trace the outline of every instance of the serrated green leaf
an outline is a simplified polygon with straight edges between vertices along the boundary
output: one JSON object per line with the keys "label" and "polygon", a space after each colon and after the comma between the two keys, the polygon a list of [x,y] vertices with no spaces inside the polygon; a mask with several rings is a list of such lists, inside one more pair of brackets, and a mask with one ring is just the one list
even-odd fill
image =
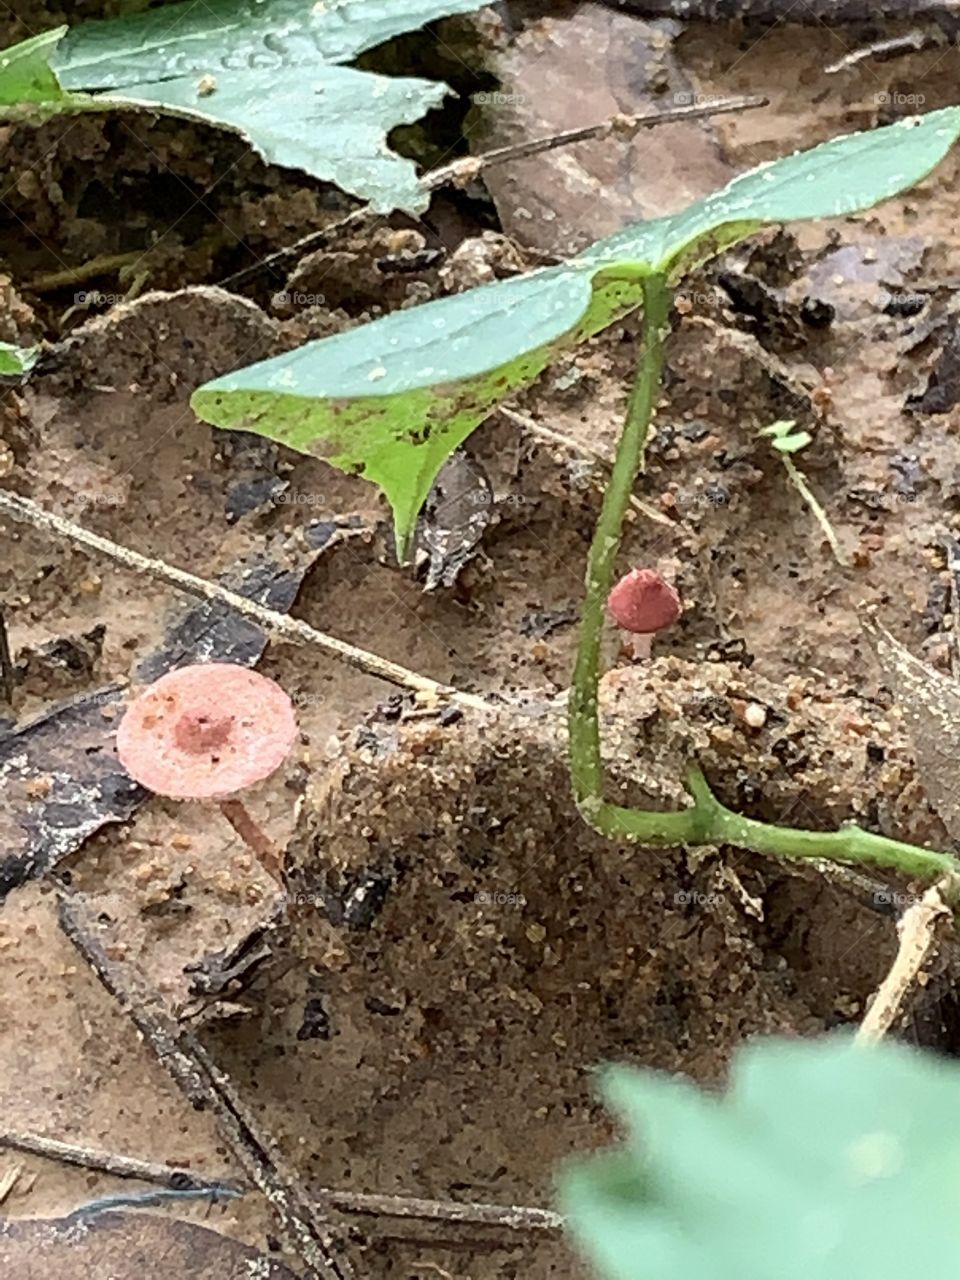
{"label": "serrated green leaf", "polygon": [[40,350],[39,346],[24,348],[5,342],[0,342],[0,376],[9,377],[23,376],[33,368],[39,358]]}
{"label": "serrated green leaf", "polygon": [[643,276],[658,272],[676,278],[692,265],[769,222],[843,214],[866,207],[915,183],[936,167],[960,133],[960,108],[949,108],[865,134],[852,134],[753,170],[683,212],[632,227],[602,241],[568,263],[422,305],[217,379],[196,392],[192,403],[199,416],[217,426],[250,429],[378,482],[393,506],[399,553],[406,554],[420,507],[443,461],[505,396],[529,384],[550,362],[640,305]]}
{"label": "serrated green leaf", "polygon": [[575,1238],[609,1280],[797,1280],[901,1280],[905,1273],[931,1280],[953,1280],[960,1249],[960,1075],[957,1065],[889,1043],[865,1049],[843,1036],[815,1042],[758,1041],[738,1054],[728,1095],[718,1099],[672,1077],[620,1069],[608,1076],[604,1093],[626,1122],[630,1138],[625,1150],[592,1158],[562,1180],[562,1203]]}
{"label": "serrated green leaf", "polygon": [[443,100],[447,86],[418,78],[390,78],[341,66],[366,50],[436,18],[478,9],[483,0],[203,0],[187,0],[139,14],[82,24],[42,46],[31,40],[6,52],[11,59],[29,61],[35,75],[34,96],[26,99],[18,93],[19,77],[0,83],[0,119],[17,115],[25,101],[59,110],[146,108],[238,131],[265,160],[309,172],[368,200],[376,211],[422,211],[430,196],[418,182],[414,164],[389,150],[386,137],[396,125],[412,123]]}

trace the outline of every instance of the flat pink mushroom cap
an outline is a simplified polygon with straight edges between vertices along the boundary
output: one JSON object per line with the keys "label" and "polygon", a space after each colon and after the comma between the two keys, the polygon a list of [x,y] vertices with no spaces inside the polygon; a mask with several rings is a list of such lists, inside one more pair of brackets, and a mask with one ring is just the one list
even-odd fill
{"label": "flat pink mushroom cap", "polygon": [[617,623],[627,631],[639,634],[649,634],[671,625],[679,618],[682,610],[680,599],[676,591],[654,569],[634,569],[624,576],[611,591],[607,603],[608,610]]}
{"label": "flat pink mushroom cap", "polygon": [[170,672],[156,681],[129,705],[116,735],[117,754],[122,765],[137,782],[158,794],[181,799],[222,798],[243,790],[273,773],[288,755],[298,733],[293,703],[277,683],[242,666],[223,663],[193,664]]}

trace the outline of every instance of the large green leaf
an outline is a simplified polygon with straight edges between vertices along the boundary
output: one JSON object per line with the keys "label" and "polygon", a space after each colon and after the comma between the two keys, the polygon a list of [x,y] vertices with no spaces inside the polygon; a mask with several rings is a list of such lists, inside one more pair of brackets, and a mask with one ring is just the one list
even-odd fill
{"label": "large green leaf", "polygon": [[960,108],[949,108],[867,133],[849,135],[750,171],[681,213],[634,226],[600,242],[570,262],[403,311],[217,379],[196,392],[192,403],[199,416],[219,426],[249,429],[368,477],[382,487],[394,509],[399,551],[406,554],[417,514],[443,461],[506,395],[531,382],[552,360],[639,305],[643,276],[656,272],[675,276],[766,223],[846,214],[867,207],[914,184],[940,162],[960,132]]}
{"label": "large green leaf", "polygon": [[342,66],[366,50],[436,18],[479,8],[482,0],[208,0],[185,0],[143,13],[85,24],[55,32],[7,50],[5,56],[31,70],[6,79],[0,62],[0,118],[18,118],[27,102],[45,112],[145,107],[236,130],[268,161],[305,170],[368,200],[375,210],[422,210],[429,200],[412,163],[388,150],[387,135],[397,125],[415,121],[443,100],[447,86],[418,78],[390,78]]}
{"label": "large green leaf", "polygon": [[843,1036],[815,1042],[760,1041],[738,1055],[727,1096],[714,1098],[675,1078],[620,1068],[608,1073],[603,1092],[627,1125],[628,1143],[621,1151],[595,1157],[562,1179],[562,1205],[575,1238],[608,1280],[820,1280],[901,1280],[908,1274],[931,1280],[954,1280],[960,1255],[960,1068],[892,1043],[864,1049]]}

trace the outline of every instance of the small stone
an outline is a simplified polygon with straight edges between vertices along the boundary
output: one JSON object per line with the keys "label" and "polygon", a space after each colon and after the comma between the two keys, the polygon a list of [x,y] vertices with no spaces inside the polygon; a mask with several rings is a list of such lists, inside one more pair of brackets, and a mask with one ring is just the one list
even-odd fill
{"label": "small stone", "polygon": [[744,722],[752,729],[758,730],[764,727],[767,719],[767,709],[760,704],[751,701],[746,707],[744,711]]}
{"label": "small stone", "polygon": [[189,850],[192,846],[192,838],[184,833],[177,833],[171,838],[170,843],[173,848],[182,851]]}

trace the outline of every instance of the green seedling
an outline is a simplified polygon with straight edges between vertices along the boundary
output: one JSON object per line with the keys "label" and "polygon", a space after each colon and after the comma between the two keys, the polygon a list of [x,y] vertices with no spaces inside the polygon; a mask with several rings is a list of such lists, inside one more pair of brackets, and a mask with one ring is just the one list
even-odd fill
{"label": "green seedling", "polygon": [[639,307],[643,312],[638,369],[588,560],[579,644],[569,703],[570,766],[576,803],[585,821],[611,838],[661,846],[728,844],[782,857],[835,859],[892,866],[912,875],[938,876],[957,867],[952,857],[873,834],[852,824],[832,834],[771,826],[736,814],[718,803],[695,764],[687,778],[692,805],[678,812],[652,812],[621,807],[605,800],[598,706],[601,636],[625,516],[640,469],[663,369],[663,343],[675,287],[691,269],[765,225],[789,220],[843,216],[869,207],[919,182],[943,159],[960,133],[960,108],[947,108],[869,132],[851,134],[754,169],[680,213],[627,228],[560,265],[402,311],[219,378],[196,391],[192,404],[200,417],[218,426],[256,432],[376,482],[392,504],[399,557],[407,555],[419,512],[442,464],[501,400],[529,384],[552,362]]}
{"label": "green seedling", "polygon": [[960,1071],[956,1064],[890,1042],[863,1048],[842,1035],[815,1041],[759,1041],[738,1052],[724,1097],[707,1094],[681,1078],[620,1067],[605,1072],[601,1092],[626,1129],[624,1146],[571,1168],[561,1180],[561,1206],[574,1239],[605,1280],[870,1280],[899,1280],[912,1273],[930,1280],[952,1280],[960,1251],[960,1218],[957,1214],[957,1173],[960,1168]]}
{"label": "green seedling", "polygon": [[779,455],[789,478],[821,528],[837,563],[844,568],[847,563],[835,532],[824,509],[810,488],[808,480],[794,460],[793,455],[799,452],[812,442],[812,436],[805,430],[795,431],[796,423],[792,420],[780,420],[760,430],[758,436],[769,439],[772,447]]}

